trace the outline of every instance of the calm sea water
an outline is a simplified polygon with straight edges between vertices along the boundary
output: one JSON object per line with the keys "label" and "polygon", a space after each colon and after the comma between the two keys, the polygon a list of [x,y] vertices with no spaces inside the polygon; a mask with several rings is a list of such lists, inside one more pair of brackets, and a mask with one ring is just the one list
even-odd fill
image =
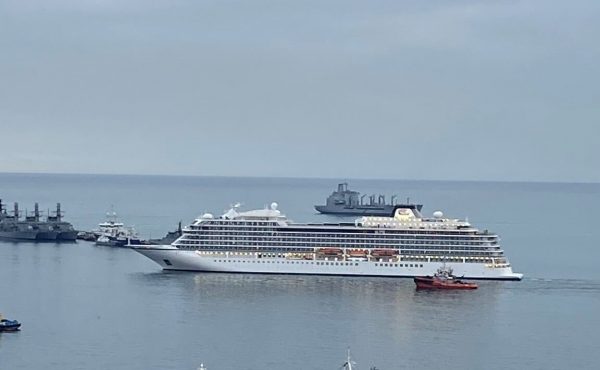
{"label": "calm sea water", "polygon": [[[599,184],[492,183],[354,180],[350,186],[365,193],[392,193],[424,204],[427,215],[440,208],[449,216],[466,217],[475,225],[498,232],[514,270],[526,274],[522,282],[482,282],[476,292],[417,292],[409,279],[178,273],[163,273],[157,264],[130,250],[97,247],[90,243],[50,244],[0,242],[0,312],[24,322],[22,332],[0,334],[0,369],[196,369],[202,362],[211,370],[265,369],[338,370],[349,346],[361,370],[375,365],[381,370],[406,369],[597,369],[600,365],[600,244],[597,231],[600,190]],[[6,202],[20,201],[21,210],[32,209],[36,200],[44,210],[60,200],[67,217],[78,229],[93,229],[112,205],[125,223],[133,225],[145,237],[157,237],[207,211],[218,214],[236,201],[251,209],[277,201],[282,211],[295,221],[324,221],[332,218],[315,214],[311,205],[322,202],[338,183],[334,180],[298,179],[0,174],[0,197]]]}

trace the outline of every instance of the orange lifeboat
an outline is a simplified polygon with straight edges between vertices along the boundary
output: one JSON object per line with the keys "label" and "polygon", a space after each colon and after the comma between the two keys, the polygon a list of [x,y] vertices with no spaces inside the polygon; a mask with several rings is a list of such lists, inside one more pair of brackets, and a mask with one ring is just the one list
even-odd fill
{"label": "orange lifeboat", "polygon": [[373,251],[372,249],[371,255],[377,257],[390,257],[394,256],[398,254],[398,252],[397,250],[389,249],[374,249]]}
{"label": "orange lifeboat", "polygon": [[350,250],[348,253],[349,256],[356,257],[362,257],[366,255],[367,253],[367,251],[365,250]]}
{"label": "orange lifeboat", "polygon": [[319,253],[321,253],[325,255],[329,255],[333,256],[340,255],[343,253],[341,249],[337,248],[321,248],[319,251]]}

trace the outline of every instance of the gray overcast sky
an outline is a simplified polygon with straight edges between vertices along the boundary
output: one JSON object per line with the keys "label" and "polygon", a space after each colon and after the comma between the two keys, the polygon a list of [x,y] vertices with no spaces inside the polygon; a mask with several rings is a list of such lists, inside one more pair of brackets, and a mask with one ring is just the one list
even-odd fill
{"label": "gray overcast sky", "polygon": [[244,0],[185,1],[171,0],[64,0],[46,1],[0,0],[0,171],[210,175],[351,177],[384,178],[560,181],[600,181],[598,146],[600,139],[600,1],[469,1]]}

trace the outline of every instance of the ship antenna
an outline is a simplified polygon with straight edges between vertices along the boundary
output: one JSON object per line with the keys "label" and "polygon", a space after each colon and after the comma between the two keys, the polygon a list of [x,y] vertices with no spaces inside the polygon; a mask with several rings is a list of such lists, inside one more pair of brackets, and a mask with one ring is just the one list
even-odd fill
{"label": "ship antenna", "polygon": [[342,363],[341,369],[350,370],[354,369],[353,368],[353,364],[354,366],[355,364],[351,359],[350,353],[350,349],[348,346],[347,353],[347,360],[343,365]]}

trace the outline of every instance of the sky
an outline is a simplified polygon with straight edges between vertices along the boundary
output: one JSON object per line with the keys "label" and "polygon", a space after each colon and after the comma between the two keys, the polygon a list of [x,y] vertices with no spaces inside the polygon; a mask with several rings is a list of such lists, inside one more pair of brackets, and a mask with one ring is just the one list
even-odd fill
{"label": "sky", "polygon": [[0,172],[33,172],[411,179],[600,182],[598,146],[600,133],[600,1],[509,0],[412,0],[369,1],[341,0],[192,0],[0,0]]}

